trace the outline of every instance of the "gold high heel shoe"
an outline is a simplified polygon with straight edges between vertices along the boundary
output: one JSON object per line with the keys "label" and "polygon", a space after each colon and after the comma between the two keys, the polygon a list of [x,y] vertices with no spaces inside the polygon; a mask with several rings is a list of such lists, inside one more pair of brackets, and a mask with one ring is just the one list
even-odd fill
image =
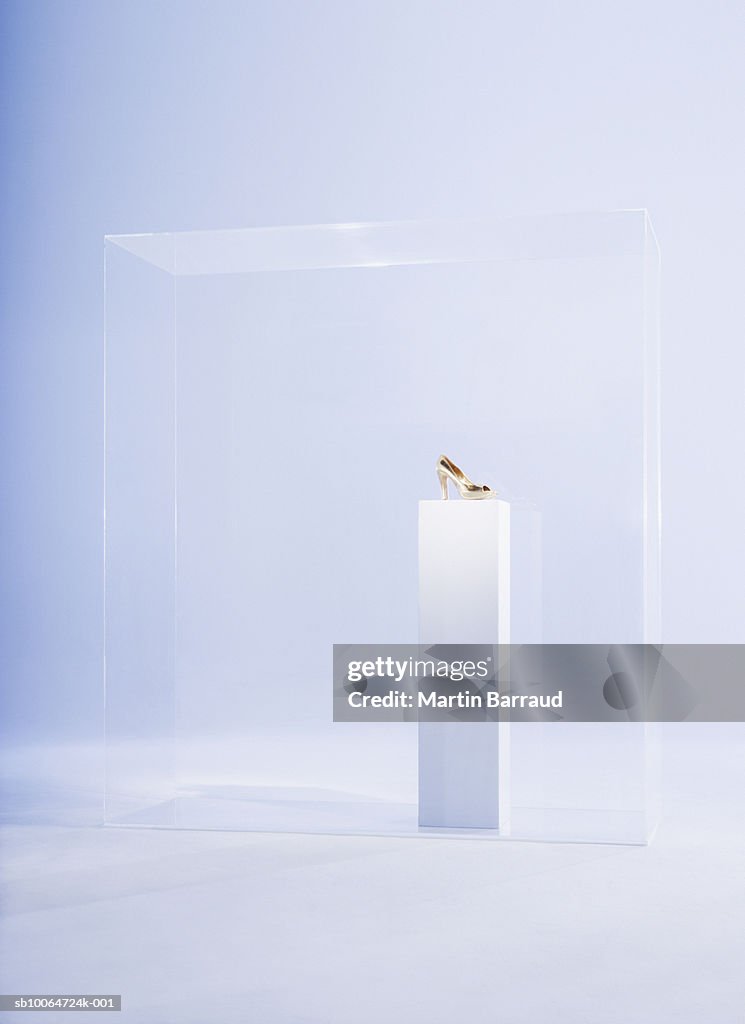
{"label": "gold high heel shoe", "polygon": [[483,500],[497,497],[496,493],[486,485],[475,484],[463,473],[464,472],[443,454],[438,459],[436,469],[441,488],[443,501],[448,499],[448,479],[454,484],[461,498],[469,500]]}

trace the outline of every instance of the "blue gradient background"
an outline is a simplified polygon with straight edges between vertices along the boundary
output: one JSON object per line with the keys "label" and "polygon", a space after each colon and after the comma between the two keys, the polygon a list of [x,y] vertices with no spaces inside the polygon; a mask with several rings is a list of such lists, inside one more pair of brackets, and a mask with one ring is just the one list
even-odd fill
{"label": "blue gradient background", "polygon": [[387,2],[260,0],[240,3],[5,0],[0,8],[2,127],[2,620],[0,634],[4,736],[9,740],[95,738],[102,722],[102,246],[104,233],[309,222],[637,207],[649,207],[663,251],[665,640],[742,641],[745,579],[741,519],[745,496],[742,468],[745,298],[743,294],[745,21],[736,4]]}
{"label": "blue gradient background", "polygon": [[300,223],[648,207],[661,244],[663,261],[664,639],[671,642],[744,641],[745,257],[745,14],[730,2],[477,2],[462,0],[0,0],[0,206],[3,270],[0,286],[0,687],[3,754],[0,991],[122,993],[131,1024],[420,1022],[649,1024],[735,1024],[742,1003],[743,799],[743,725],[671,726],[665,733],[664,815],[656,840],[648,847],[387,839],[82,827],[101,821],[103,474],[103,235],[109,233]]}

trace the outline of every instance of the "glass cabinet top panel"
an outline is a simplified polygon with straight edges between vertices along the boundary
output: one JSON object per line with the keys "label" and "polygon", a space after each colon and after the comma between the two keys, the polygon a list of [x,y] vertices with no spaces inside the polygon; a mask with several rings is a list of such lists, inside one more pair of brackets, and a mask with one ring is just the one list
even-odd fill
{"label": "glass cabinet top panel", "polygon": [[213,275],[274,271],[518,260],[594,258],[641,255],[657,245],[646,210],[593,213],[558,214],[478,220],[354,223],[142,234],[108,235],[107,241],[176,276]]}

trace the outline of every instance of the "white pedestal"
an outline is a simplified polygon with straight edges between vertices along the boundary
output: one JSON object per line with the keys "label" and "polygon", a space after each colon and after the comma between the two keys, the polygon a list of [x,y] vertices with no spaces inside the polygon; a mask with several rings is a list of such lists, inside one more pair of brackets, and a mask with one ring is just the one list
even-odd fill
{"label": "white pedestal", "polygon": [[[482,501],[440,500],[419,502],[419,631],[421,644],[504,644],[510,641],[510,505],[503,501],[494,499]],[[453,722],[419,724],[419,825],[435,827],[507,829],[508,792],[507,787],[507,724],[492,722]]]}

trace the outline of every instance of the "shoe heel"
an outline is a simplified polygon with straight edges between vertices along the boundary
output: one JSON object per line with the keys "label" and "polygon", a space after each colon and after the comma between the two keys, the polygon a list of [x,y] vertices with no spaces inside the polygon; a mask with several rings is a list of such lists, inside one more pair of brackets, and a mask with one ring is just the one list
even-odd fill
{"label": "shoe heel", "polygon": [[438,478],[440,483],[441,489],[441,496],[443,500],[448,500],[449,497],[448,492],[448,483],[446,474],[438,472]]}

